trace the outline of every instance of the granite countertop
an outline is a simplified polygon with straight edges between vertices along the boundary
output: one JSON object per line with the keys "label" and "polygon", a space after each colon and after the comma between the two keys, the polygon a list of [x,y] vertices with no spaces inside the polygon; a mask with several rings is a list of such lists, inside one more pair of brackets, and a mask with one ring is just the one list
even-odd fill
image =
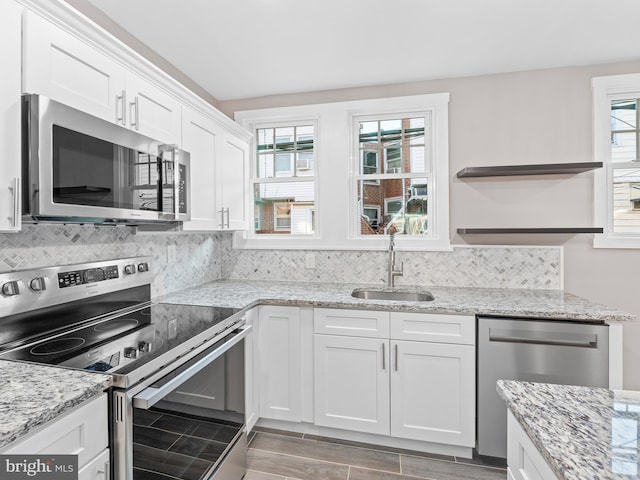
{"label": "granite countertop", "polygon": [[312,305],[318,307],[345,308],[377,310],[401,310],[414,312],[488,315],[604,322],[634,321],[636,316],[561,291],[549,290],[453,287],[431,287],[424,289],[417,287],[402,287],[398,289],[428,290],[436,298],[432,301],[418,302],[380,300],[366,300],[350,297],[354,288],[372,288],[385,291],[383,286],[319,283],[265,282],[230,280],[221,280],[204,284],[160,297],[158,301],[170,303],[240,308],[246,308],[259,304],[298,305]]}
{"label": "granite countertop", "polygon": [[609,389],[498,380],[497,390],[551,468],[560,479],[573,480],[618,480],[640,479],[640,454],[639,450],[640,436],[640,392],[626,391],[613,391]]}
{"label": "granite countertop", "polygon": [[75,370],[3,360],[0,360],[0,449],[13,441],[91,398],[101,393],[111,385],[111,377],[107,375]]}

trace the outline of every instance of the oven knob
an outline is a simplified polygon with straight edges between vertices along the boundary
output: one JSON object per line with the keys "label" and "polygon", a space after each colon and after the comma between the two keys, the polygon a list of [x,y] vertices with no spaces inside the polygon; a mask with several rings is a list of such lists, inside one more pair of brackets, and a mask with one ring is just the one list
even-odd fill
{"label": "oven knob", "polygon": [[138,345],[138,350],[143,353],[147,353],[151,351],[152,345],[152,343],[150,342],[144,341],[140,341]]}
{"label": "oven knob", "polygon": [[29,282],[29,289],[34,292],[39,292],[43,291],[47,289],[46,281],[46,277],[38,277],[31,279]]}
{"label": "oven knob", "polygon": [[148,263],[144,262],[139,264],[138,265],[138,271],[141,272],[145,272],[149,271],[149,268]]}
{"label": "oven knob", "polygon": [[124,266],[124,273],[128,275],[131,275],[136,273],[136,269],[135,265],[131,264]]}
{"label": "oven knob", "polygon": [[135,359],[137,358],[138,350],[132,347],[128,347],[124,349],[124,357],[130,359]]}
{"label": "oven knob", "polygon": [[20,280],[11,281],[7,282],[2,285],[1,290],[2,295],[7,296],[14,296],[18,295],[22,293],[24,289],[24,283]]}

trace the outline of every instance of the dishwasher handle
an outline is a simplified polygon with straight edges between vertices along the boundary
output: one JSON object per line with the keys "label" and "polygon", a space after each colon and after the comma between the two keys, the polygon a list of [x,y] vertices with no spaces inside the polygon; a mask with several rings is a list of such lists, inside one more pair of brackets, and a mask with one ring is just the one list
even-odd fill
{"label": "dishwasher handle", "polygon": [[528,337],[525,332],[519,332],[515,335],[510,335],[492,334],[490,330],[489,335],[489,341],[492,342],[515,343],[522,344],[547,345],[552,346],[566,346],[588,348],[598,348],[597,335],[589,336],[593,339],[587,340],[573,340],[565,339],[559,340]]}
{"label": "dishwasher handle", "polygon": [[253,327],[250,325],[244,325],[227,341],[207,354],[192,365],[191,365],[173,378],[159,387],[150,386],[145,389],[133,397],[133,408],[149,409],[163,398],[203,369],[210,365],[227,351],[240,342],[250,333]]}

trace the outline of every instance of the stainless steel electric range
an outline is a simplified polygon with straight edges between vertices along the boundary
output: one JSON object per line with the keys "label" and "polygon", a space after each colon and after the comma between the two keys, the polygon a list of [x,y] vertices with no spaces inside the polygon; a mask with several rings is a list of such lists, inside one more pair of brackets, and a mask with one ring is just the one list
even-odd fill
{"label": "stainless steel electric range", "polygon": [[246,451],[244,383],[244,340],[251,330],[245,323],[243,312],[235,309],[160,303],[152,303],[150,295],[154,269],[149,256],[0,273],[0,359],[23,361],[100,372],[113,377],[109,406],[112,477],[116,480],[147,480],[171,477],[193,480],[219,479],[240,480],[246,472]]}

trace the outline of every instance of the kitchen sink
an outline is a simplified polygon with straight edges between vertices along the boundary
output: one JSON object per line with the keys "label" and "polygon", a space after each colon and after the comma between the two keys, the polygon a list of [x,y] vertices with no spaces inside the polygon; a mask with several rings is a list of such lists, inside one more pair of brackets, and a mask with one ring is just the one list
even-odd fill
{"label": "kitchen sink", "polygon": [[359,288],[352,291],[351,296],[356,298],[378,300],[412,301],[431,301],[435,299],[430,292],[424,291],[405,290],[399,289],[388,290],[366,289]]}

